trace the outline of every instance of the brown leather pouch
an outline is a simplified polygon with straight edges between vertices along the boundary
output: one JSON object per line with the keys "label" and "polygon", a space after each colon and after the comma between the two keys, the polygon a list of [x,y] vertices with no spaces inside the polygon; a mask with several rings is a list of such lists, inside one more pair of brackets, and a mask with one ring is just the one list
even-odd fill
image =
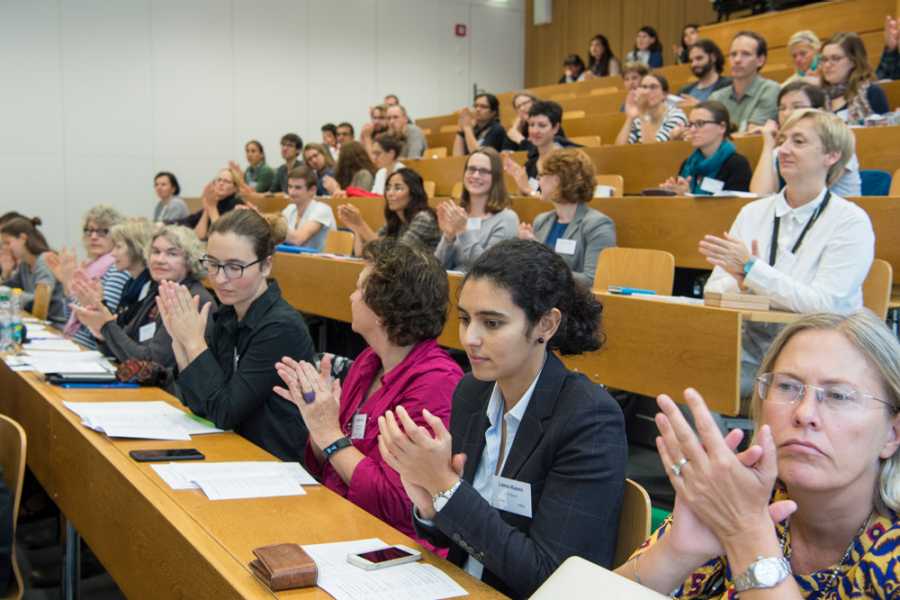
{"label": "brown leather pouch", "polygon": [[317,567],[312,558],[298,544],[285,543],[265,546],[254,549],[253,553],[257,558],[251,561],[249,565],[254,574],[261,580],[273,591],[280,591],[290,589],[315,586],[317,581]]}

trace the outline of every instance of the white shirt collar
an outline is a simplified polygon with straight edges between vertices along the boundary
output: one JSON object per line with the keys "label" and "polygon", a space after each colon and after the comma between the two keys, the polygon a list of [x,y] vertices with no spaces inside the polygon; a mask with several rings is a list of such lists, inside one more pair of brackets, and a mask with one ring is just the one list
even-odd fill
{"label": "white shirt collar", "polygon": [[[519,400],[507,414],[508,418],[520,423],[524,416],[543,369],[543,365],[528,388]],[[497,417],[501,415],[505,404],[499,385],[495,382],[487,408],[487,416],[492,427],[496,424]]]}
{"label": "white shirt collar", "polygon": [[826,185],[820,192],[817,197],[813,200],[796,209],[791,207],[787,202],[785,196],[785,190],[783,189],[776,195],[775,204],[775,216],[781,218],[791,213],[793,217],[801,220],[812,215],[822,202],[828,189]]}

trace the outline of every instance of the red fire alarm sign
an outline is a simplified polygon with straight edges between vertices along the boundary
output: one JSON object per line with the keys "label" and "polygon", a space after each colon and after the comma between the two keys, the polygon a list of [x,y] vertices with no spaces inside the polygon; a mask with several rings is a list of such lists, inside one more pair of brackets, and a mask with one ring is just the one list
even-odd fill
{"label": "red fire alarm sign", "polygon": [[465,37],[467,33],[467,26],[464,24],[456,24],[455,27],[455,35],[458,37]]}

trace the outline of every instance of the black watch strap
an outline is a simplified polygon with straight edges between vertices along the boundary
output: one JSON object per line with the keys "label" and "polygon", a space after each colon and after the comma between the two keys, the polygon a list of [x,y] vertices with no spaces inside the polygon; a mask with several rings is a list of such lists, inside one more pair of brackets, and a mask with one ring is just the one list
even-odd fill
{"label": "black watch strap", "polygon": [[330,460],[333,455],[343,449],[352,445],[351,440],[346,436],[338,439],[323,449],[323,454],[326,460]]}

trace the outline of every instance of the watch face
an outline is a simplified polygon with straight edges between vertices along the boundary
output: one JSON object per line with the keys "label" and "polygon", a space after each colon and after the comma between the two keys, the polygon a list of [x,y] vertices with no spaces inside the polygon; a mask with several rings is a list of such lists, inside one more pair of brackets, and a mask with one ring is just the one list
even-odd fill
{"label": "watch face", "polygon": [[759,562],[754,566],[753,575],[757,582],[763,586],[774,586],[780,581],[781,575],[781,569],[777,559],[772,560],[764,560]]}

